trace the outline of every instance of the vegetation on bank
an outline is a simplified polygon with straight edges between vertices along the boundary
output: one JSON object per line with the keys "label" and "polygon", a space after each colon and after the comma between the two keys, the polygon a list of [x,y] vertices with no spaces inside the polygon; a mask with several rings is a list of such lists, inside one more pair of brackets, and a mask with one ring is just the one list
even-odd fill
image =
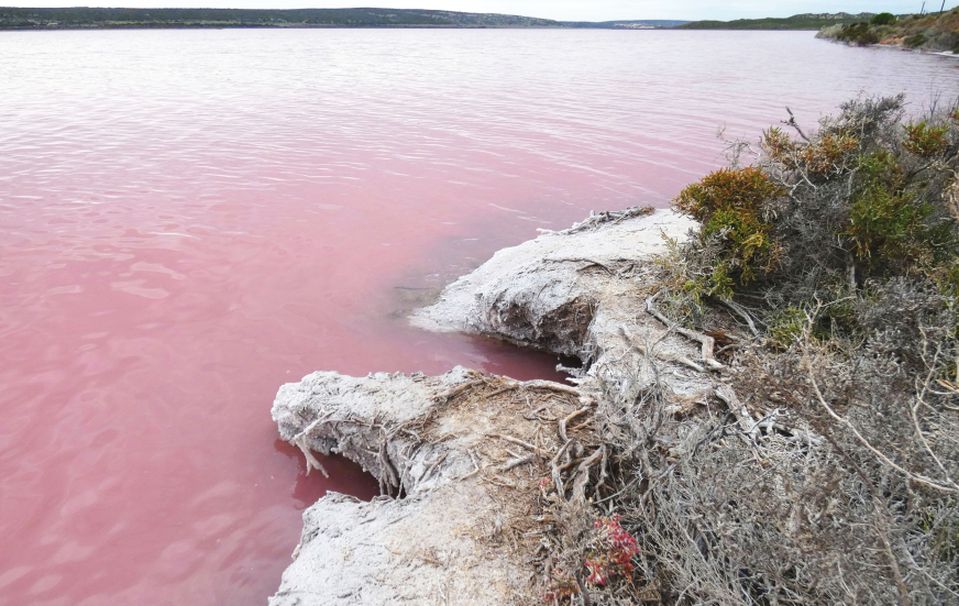
{"label": "vegetation on bank", "polygon": [[949,51],[959,54],[959,6],[949,11],[933,14],[896,16],[889,13],[882,13],[867,20],[861,20],[854,23],[838,24],[823,28],[818,37],[859,45],[885,44],[932,51]]}
{"label": "vegetation on bank", "polygon": [[32,8],[0,7],[0,30],[21,29],[111,29],[134,28],[311,28],[332,27],[351,28],[531,28],[614,29],[690,29],[699,30],[720,29],[743,30],[819,30],[830,27],[841,27],[869,21],[875,16],[871,13],[800,14],[785,18],[742,19],[731,21],[623,20],[597,22],[579,21],[559,21],[514,15],[411,9],[361,8],[327,9],[198,9],[96,8],[86,7],[64,8]]}
{"label": "vegetation on bank", "polygon": [[412,9],[361,8],[343,9],[173,9],[107,8],[0,8],[0,30],[21,29],[109,29],[132,28],[227,28],[232,27],[255,28],[320,28],[324,27],[357,28],[583,28],[606,29],[648,29],[673,27],[686,22],[665,20],[611,21],[605,22],[566,22],[512,15]]}
{"label": "vegetation on bank", "polygon": [[[901,97],[850,101],[812,133],[792,119],[764,132],[758,146],[739,146],[729,165],[682,190],[674,206],[702,224],[686,244],[673,243],[648,291],[647,309],[683,336],[712,345],[719,363],[708,372],[718,387],[681,396],[653,383],[632,406],[602,410],[607,444],[611,449],[610,495],[597,504],[604,517],[570,562],[580,562],[579,583],[546,598],[552,604],[926,604],[959,602],[959,105],[935,108],[921,116],[907,117]],[[583,512],[582,529],[596,512]]]}
{"label": "vegetation on bank", "polygon": [[871,13],[850,14],[846,13],[823,13],[817,14],[807,13],[784,18],[741,19],[730,21],[717,21],[713,20],[695,21],[679,26],[680,29],[711,30],[715,29],[742,30],[819,30],[825,27],[853,23],[873,17]]}
{"label": "vegetation on bank", "polygon": [[164,28],[169,27],[455,27],[472,28],[495,27],[560,27],[560,22],[512,15],[468,13],[434,10],[364,8],[346,9],[151,9],[129,8],[85,8],[0,8],[0,29]]}

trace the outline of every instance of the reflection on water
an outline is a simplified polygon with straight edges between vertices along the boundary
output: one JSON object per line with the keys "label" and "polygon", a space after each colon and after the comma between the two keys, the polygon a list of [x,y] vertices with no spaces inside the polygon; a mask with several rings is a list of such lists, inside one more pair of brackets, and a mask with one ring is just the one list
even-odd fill
{"label": "reflection on water", "polygon": [[959,92],[959,70],[951,59],[891,51],[857,49],[816,41],[810,33],[530,31],[229,31],[7,32],[0,36],[0,364],[0,594],[14,604],[186,603],[260,604],[274,588],[299,534],[299,511],[328,489],[369,495],[374,488],[344,462],[329,462],[332,478],[305,477],[297,453],[278,445],[268,411],[277,386],[320,367],[361,374],[377,370],[440,372],[460,363],[522,378],[549,375],[552,361],[479,340],[409,330],[393,310],[480,262],[497,248],[572,222],[592,209],[666,203],[679,187],[722,162],[717,131],[751,136],[782,117],[786,103],[807,123],[855,93],[908,91],[919,105],[936,92]]}

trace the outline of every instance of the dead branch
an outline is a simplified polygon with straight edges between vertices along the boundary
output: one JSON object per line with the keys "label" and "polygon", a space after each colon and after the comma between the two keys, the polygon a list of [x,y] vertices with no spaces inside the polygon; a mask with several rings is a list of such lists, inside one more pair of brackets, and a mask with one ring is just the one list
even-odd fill
{"label": "dead branch", "polygon": [[789,126],[795,130],[804,141],[812,143],[809,137],[805,135],[798,123],[792,111],[789,107],[785,107],[789,117],[788,121],[783,121],[785,125]]}
{"label": "dead branch", "polygon": [[536,455],[530,455],[514,458],[501,465],[498,469],[499,472],[506,472],[520,466],[534,462],[536,459]]}
{"label": "dead branch", "polygon": [[442,464],[446,459],[449,453],[446,451],[441,455],[425,470],[423,474],[418,478],[417,483],[421,482],[429,478],[440,464]]}
{"label": "dead branch", "polygon": [[750,331],[754,337],[759,338],[760,334],[750,313],[742,306],[729,299],[720,299],[721,304],[729,309],[742,319],[747,325]]}
{"label": "dead branch", "polygon": [[558,431],[560,438],[564,441],[569,441],[567,434],[567,424],[574,419],[589,411],[592,406],[585,406],[569,414],[558,422]]}
{"label": "dead branch", "polygon": [[501,439],[506,441],[523,447],[534,452],[535,453],[544,456],[546,455],[545,451],[523,440],[509,435],[495,433],[493,434],[489,434],[490,437]]}
{"label": "dead branch", "polygon": [[714,354],[715,340],[711,337],[702,333],[682,327],[670,320],[655,307],[655,299],[660,295],[660,292],[646,299],[646,308],[649,313],[666,326],[668,330],[675,332],[701,344],[701,356],[707,368],[714,370],[724,369],[724,365],[715,359]]}
{"label": "dead branch", "polygon": [[554,483],[557,493],[561,498],[565,498],[565,487],[562,478],[559,462],[566,453],[572,442],[572,440],[567,440],[563,445],[556,453],[551,461],[551,477]]}
{"label": "dead branch", "polygon": [[910,480],[938,491],[949,493],[959,493],[959,486],[952,482],[944,484],[920,474],[912,472],[899,465],[872,445],[849,420],[837,413],[829,404],[824,397],[816,379],[808,351],[803,351],[802,363],[814,392],[815,399],[830,417],[847,428],[863,446],[885,465],[895,470]]}
{"label": "dead branch", "polygon": [[545,380],[530,380],[532,381],[518,382],[516,383],[524,388],[545,390],[557,392],[579,397],[581,394],[578,388],[562,384],[557,382]]}
{"label": "dead branch", "polygon": [[752,417],[748,410],[740,401],[734,389],[730,386],[725,384],[716,388],[714,393],[717,397],[726,404],[732,414],[736,417],[738,426],[744,435],[749,437],[751,441],[755,442],[758,432],[758,424]]}
{"label": "dead branch", "polygon": [[585,499],[585,487],[589,481],[590,474],[592,467],[599,463],[605,455],[605,446],[600,446],[600,448],[596,449],[591,455],[579,463],[573,481],[571,498],[578,499]]}

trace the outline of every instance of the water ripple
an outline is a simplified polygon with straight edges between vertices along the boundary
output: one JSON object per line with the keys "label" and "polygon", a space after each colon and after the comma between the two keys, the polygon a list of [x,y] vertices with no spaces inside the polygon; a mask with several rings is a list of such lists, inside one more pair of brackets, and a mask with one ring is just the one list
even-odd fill
{"label": "water ripple", "polygon": [[254,30],[180,31],[0,32],[0,478],[0,593],[13,604],[186,603],[260,604],[275,587],[299,533],[299,510],[327,489],[369,493],[356,469],[333,460],[331,481],[305,476],[297,453],[277,447],[268,412],[277,385],[319,367],[364,374],[372,370],[442,371],[459,362],[521,377],[548,374],[553,362],[466,337],[423,335],[394,320],[396,285],[433,288],[503,246],[579,219],[588,211],[644,203],[663,205],[686,183],[722,163],[723,144],[716,133],[754,138],[790,106],[806,124],[858,93],[908,92],[918,111],[937,93],[959,92],[959,72],[950,58],[828,44],[807,33],[717,32]]}

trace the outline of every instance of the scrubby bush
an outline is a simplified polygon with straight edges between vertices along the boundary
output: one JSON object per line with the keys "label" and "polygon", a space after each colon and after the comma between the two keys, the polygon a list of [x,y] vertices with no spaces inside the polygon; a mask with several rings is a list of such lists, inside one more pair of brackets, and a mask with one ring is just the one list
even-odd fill
{"label": "scrubby bush", "polygon": [[858,45],[865,46],[878,43],[881,40],[879,36],[869,23],[863,22],[859,22],[843,26],[835,36],[839,40]]}
{"label": "scrubby bush", "polygon": [[893,24],[897,21],[897,17],[893,14],[888,12],[884,12],[874,15],[870,21],[870,24],[880,26],[885,25],[889,25]]}
{"label": "scrubby bush", "polygon": [[770,226],[762,216],[764,205],[782,192],[763,171],[753,166],[740,169],[723,169],[684,189],[676,201],[677,207],[702,223],[702,235],[706,238],[714,238],[724,245],[723,261],[715,265],[708,291],[712,294],[731,295],[731,280],[746,284],[767,273],[775,266],[779,252],[769,236]]}
{"label": "scrubby bush", "polygon": [[947,151],[949,143],[948,139],[949,131],[949,124],[931,125],[924,120],[917,123],[907,124],[905,128],[906,134],[904,146],[907,151],[924,158],[934,158],[942,155]]}
{"label": "scrubby bush", "polygon": [[626,530],[636,537],[634,582],[639,589],[607,603],[634,603],[641,593],[645,602],[672,604],[926,604],[959,602],[959,280],[959,110],[953,107],[911,122],[903,120],[903,98],[853,100],[808,135],[790,118],[793,135],[778,127],[764,133],[754,164],[724,169],[683,190],[675,206],[703,223],[696,236],[665,259],[659,299],[687,329],[729,335],[724,381],[739,395],[737,404],[705,400],[699,412],[677,415],[667,393],[652,387],[619,425],[620,441],[632,445],[625,468],[634,470],[615,502]]}
{"label": "scrubby bush", "polygon": [[[856,292],[866,281],[902,275],[931,280],[959,261],[956,218],[942,196],[954,181],[959,149],[959,124],[945,112],[921,121],[902,123],[902,97],[847,103],[837,117],[824,119],[813,138],[800,132],[792,138],[778,127],[765,132],[760,144],[762,154],[755,166],[721,170],[682,190],[674,205],[704,224],[689,256],[701,259],[688,276],[701,287],[687,289],[702,295],[729,297],[732,293],[779,298],[788,305],[806,304],[824,293]],[[718,271],[728,280],[722,288],[712,278]]]}

